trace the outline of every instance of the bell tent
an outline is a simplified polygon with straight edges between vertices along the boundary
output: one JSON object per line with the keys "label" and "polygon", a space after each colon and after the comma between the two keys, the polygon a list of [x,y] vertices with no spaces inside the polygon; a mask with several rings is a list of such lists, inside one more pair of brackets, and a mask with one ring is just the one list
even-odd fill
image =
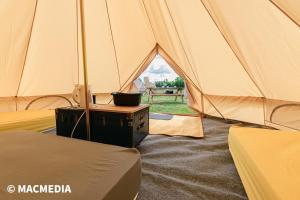
{"label": "bell tent", "polygon": [[[298,0],[253,0],[249,1],[227,0],[100,0],[84,0],[86,48],[86,57],[89,84],[101,103],[109,103],[111,99],[109,94],[114,91],[128,91],[132,89],[132,83],[143,71],[156,55],[160,54],[177,73],[185,79],[188,92],[189,106],[201,113],[228,119],[232,119],[270,126],[282,129],[300,129],[300,94],[298,90],[300,86],[300,4]],[[0,112],[23,110],[29,102],[38,97],[59,95],[69,99],[75,84],[83,83],[83,66],[80,3],[76,0],[3,0],[0,3],[0,108]],[[63,105],[64,101],[51,98],[45,98],[40,108]]]}

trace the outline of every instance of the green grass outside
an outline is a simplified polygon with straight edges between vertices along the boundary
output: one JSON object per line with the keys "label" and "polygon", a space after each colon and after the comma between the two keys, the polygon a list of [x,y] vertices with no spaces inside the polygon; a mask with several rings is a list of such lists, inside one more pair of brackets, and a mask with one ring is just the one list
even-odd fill
{"label": "green grass outside", "polygon": [[150,112],[161,113],[180,114],[197,114],[187,106],[187,100],[188,99],[184,98],[184,103],[182,103],[182,101],[180,97],[177,98],[177,101],[175,101],[175,97],[169,96],[154,96],[153,99],[153,103],[151,103],[151,98],[149,103],[148,101],[148,95],[146,94],[145,93],[142,97],[142,103],[145,104],[150,104]]}

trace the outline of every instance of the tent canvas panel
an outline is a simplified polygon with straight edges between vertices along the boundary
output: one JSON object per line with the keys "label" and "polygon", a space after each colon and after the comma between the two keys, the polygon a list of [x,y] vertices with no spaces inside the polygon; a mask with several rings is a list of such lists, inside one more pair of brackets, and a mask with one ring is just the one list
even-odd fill
{"label": "tent canvas panel", "polygon": [[[264,113],[264,102],[263,98],[243,97],[231,97],[217,96],[213,96],[209,95],[208,97],[213,103],[220,112],[221,112],[225,119],[232,119],[247,122],[263,125],[265,124]],[[206,101],[204,101],[204,113],[208,114],[213,116],[220,117],[219,115],[211,105],[211,104]]]}
{"label": "tent canvas panel", "polygon": [[300,26],[300,1],[296,0],[270,0],[288,16],[297,24]]}
{"label": "tent canvas panel", "polygon": [[212,1],[202,0],[218,26],[241,61],[246,70],[262,92],[263,96],[269,99],[296,101],[300,101],[300,95],[289,88],[300,88],[300,83],[298,79],[300,76],[300,53],[299,49],[300,43],[300,31],[299,27],[269,1],[254,0],[252,1],[234,1],[233,3],[213,0]]}
{"label": "tent canvas panel", "polygon": [[0,83],[1,87],[0,92],[0,97],[6,97],[17,96],[18,91],[20,84],[20,80],[22,76],[22,73],[31,31],[33,20],[36,4],[35,0],[22,1],[14,0],[2,0],[0,3],[0,27],[1,25],[0,34]]}
{"label": "tent canvas panel", "polygon": [[78,82],[77,44],[76,15],[76,2],[63,1],[59,0],[54,0],[52,1],[37,1],[37,7],[35,13],[30,41],[28,45],[28,51],[26,57],[23,74],[21,78],[20,88],[18,94],[15,96],[32,96],[52,94],[63,94],[70,93],[73,89],[74,85]]}
{"label": "tent canvas panel", "polygon": [[[231,96],[252,96],[261,97],[260,93],[243,68],[226,42],[201,2],[202,1],[188,1],[183,4],[180,0],[176,0],[174,1],[166,1],[166,6],[178,33],[178,37],[184,49],[187,57],[190,62],[191,68],[201,87],[202,92],[210,95]],[[226,77],[222,75],[226,73]],[[190,12],[186,12],[187,9]]]}
{"label": "tent canvas panel", "polygon": [[[134,79],[142,72],[157,53],[161,54],[172,68],[185,79],[189,95],[189,106],[201,113],[260,124],[265,124],[278,101],[300,103],[300,94],[294,90],[300,87],[300,31],[298,22],[299,10],[297,1],[265,0],[242,1],[192,0],[185,2],[178,0],[120,0],[85,0],[85,10],[88,76],[93,92],[99,96],[99,102],[111,103],[109,93],[115,91],[130,91]],[[27,101],[42,95],[65,94],[69,98],[75,84],[83,83],[81,33],[79,11],[79,1],[37,0],[22,1],[10,0],[2,0],[0,4],[0,39],[1,43],[0,52],[0,111],[23,110]],[[290,117],[298,114],[289,107],[280,110],[282,118],[276,118],[276,122],[298,127],[298,120]],[[43,99],[44,103],[36,103],[36,108],[41,104],[41,109],[57,100]]]}

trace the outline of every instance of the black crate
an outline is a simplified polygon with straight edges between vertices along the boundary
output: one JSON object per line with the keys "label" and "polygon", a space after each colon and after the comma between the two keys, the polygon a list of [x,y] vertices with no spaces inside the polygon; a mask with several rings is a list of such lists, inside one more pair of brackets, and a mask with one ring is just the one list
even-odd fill
{"label": "black crate", "polygon": [[[135,147],[148,135],[149,131],[149,107],[145,106],[140,109],[134,112],[113,112],[97,110],[90,110],[91,136],[91,141],[103,143],[116,145],[126,147]],[[78,108],[56,108],[56,127],[57,135],[68,137],[70,137],[73,129],[76,123],[84,111],[84,109]],[[85,140],[87,139],[86,128],[85,113],[77,125],[72,138],[76,138]]]}

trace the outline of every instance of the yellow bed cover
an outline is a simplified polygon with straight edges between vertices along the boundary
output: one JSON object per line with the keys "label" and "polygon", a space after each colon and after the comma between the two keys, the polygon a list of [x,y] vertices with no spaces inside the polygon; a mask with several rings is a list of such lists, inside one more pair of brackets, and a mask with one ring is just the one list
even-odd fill
{"label": "yellow bed cover", "polygon": [[26,111],[8,112],[1,112],[0,115],[0,131],[17,130],[23,130],[40,131],[51,128],[51,127],[55,127],[55,111],[53,110],[24,110]]}
{"label": "yellow bed cover", "polygon": [[275,200],[279,199],[284,200],[300,200],[300,132],[282,131],[253,128],[231,127],[229,131],[229,148],[248,196],[251,200]]}

